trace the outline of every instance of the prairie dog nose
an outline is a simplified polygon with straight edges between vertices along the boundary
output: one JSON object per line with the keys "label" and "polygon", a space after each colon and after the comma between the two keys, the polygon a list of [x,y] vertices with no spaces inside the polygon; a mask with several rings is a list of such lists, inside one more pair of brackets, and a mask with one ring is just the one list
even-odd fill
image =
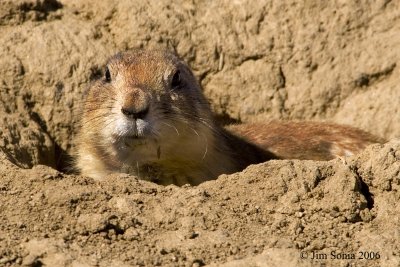
{"label": "prairie dog nose", "polygon": [[148,108],[146,108],[142,110],[134,110],[123,108],[121,108],[121,111],[125,116],[136,119],[143,119],[146,115],[148,112]]}
{"label": "prairie dog nose", "polygon": [[121,111],[125,116],[136,119],[142,119],[145,117],[149,110],[149,101],[145,94],[142,90],[138,89],[134,90],[134,91],[126,93],[124,96],[123,102],[121,106]]}

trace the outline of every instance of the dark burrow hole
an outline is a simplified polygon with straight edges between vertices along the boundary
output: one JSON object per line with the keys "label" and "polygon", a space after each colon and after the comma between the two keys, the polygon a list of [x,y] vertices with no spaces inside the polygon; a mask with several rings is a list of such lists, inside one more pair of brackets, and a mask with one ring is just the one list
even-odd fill
{"label": "dark burrow hole", "polygon": [[122,235],[126,232],[117,224],[108,223],[103,231],[108,232],[110,230],[114,230],[116,235]]}
{"label": "dark burrow hole", "polygon": [[230,116],[229,114],[225,113],[219,114],[214,115],[214,119],[216,120],[218,124],[225,126],[232,124],[237,124],[241,123],[241,121],[240,119],[236,119]]}
{"label": "dark burrow hole", "polygon": [[359,172],[358,168],[355,166],[353,166],[350,168],[355,175],[356,175],[357,179],[359,182],[359,191],[365,198],[367,202],[367,208],[371,210],[374,206],[374,198],[373,200],[374,195],[370,192],[369,187],[363,180],[361,177],[363,176],[359,173]]}
{"label": "dark burrow hole", "polygon": [[369,188],[367,184],[361,179],[359,179],[360,181],[360,192],[363,194],[367,201],[367,205],[368,209],[372,209],[374,206],[374,201],[373,196],[374,196],[369,190]]}
{"label": "dark burrow hole", "polygon": [[55,142],[54,144],[55,146],[55,168],[59,171],[63,173],[70,174],[78,174],[77,170],[74,166],[74,160],[73,156],[68,153],[63,149]]}
{"label": "dark burrow hole", "polygon": [[[38,124],[43,131],[47,134],[54,144],[54,159],[51,159],[51,162],[42,163],[56,169],[61,172],[68,174],[77,174],[77,170],[74,167],[74,160],[71,154],[70,154],[65,150],[55,141],[53,136],[48,132],[48,128],[46,123],[44,119],[36,112],[29,112],[30,118]],[[29,101],[25,100],[26,104],[29,105]]]}
{"label": "dark burrow hole", "polygon": [[36,11],[46,13],[53,12],[63,7],[62,3],[56,0],[45,0],[41,2],[40,1],[32,2],[28,2],[22,3],[19,7],[21,11],[25,11],[25,12],[33,10]]}
{"label": "dark burrow hole", "polygon": [[40,259],[36,259],[33,263],[32,262],[30,266],[33,267],[40,267],[44,266],[44,265]]}

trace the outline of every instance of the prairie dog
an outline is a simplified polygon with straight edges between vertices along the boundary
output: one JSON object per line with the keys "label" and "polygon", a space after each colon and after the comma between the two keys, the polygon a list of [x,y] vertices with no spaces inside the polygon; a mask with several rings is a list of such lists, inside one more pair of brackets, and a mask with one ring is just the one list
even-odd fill
{"label": "prairie dog", "polygon": [[236,125],[231,127],[232,131],[226,130],[217,123],[197,81],[189,67],[173,53],[161,50],[136,50],[117,54],[109,59],[103,78],[93,83],[89,88],[84,105],[77,145],[77,166],[83,175],[101,179],[111,172],[121,172],[133,174],[142,179],[154,181],[161,184],[188,184],[196,185],[204,181],[217,178],[220,174],[228,174],[242,170],[249,165],[264,162],[271,159],[302,159],[325,160],[356,153],[366,146],[379,140],[371,135],[351,127],[320,123],[300,122],[270,122],[266,124]]}

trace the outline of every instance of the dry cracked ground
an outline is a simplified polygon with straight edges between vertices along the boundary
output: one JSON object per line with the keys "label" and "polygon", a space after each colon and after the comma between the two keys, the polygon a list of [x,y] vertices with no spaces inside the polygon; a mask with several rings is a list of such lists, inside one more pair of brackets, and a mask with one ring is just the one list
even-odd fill
{"label": "dry cracked ground", "polygon": [[[363,1],[221,1],[156,1],[0,0],[0,266],[339,266],[400,266],[400,65],[400,2],[391,0]],[[194,187],[161,186],[121,174],[112,175],[102,182],[68,173],[84,92],[89,82],[101,76],[106,59],[116,52],[139,47],[145,48],[164,47],[177,51],[192,67],[221,122],[247,122],[273,119],[327,121],[355,126],[387,139],[388,143],[370,146],[359,155],[325,162],[303,161],[272,161],[249,167],[241,173],[226,175]]]}

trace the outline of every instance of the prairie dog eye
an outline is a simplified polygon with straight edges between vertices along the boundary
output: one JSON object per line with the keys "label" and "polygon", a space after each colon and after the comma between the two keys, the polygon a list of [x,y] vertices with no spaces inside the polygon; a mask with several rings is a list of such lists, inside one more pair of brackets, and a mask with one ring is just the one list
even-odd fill
{"label": "prairie dog eye", "polygon": [[111,80],[111,74],[109,69],[107,65],[105,71],[105,80],[106,82],[110,82]]}
{"label": "prairie dog eye", "polygon": [[177,88],[181,87],[182,83],[181,79],[181,75],[180,70],[177,70],[174,74],[171,81],[171,88]]}

